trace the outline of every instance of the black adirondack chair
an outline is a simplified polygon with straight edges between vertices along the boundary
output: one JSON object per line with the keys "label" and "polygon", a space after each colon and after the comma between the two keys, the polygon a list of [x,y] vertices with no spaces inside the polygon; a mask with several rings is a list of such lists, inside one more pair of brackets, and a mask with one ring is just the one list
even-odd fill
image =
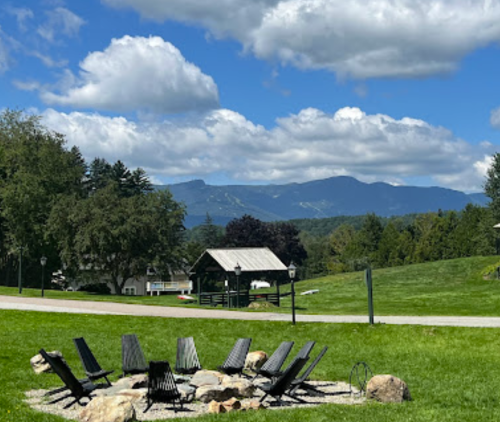
{"label": "black adirondack chair", "polygon": [[295,357],[298,358],[304,358],[309,357],[309,355],[316,343],[315,341],[308,341],[299,351]]}
{"label": "black adirondack chair", "polygon": [[137,374],[144,373],[148,372],[148,366],[144,355],[139,343],[137,336],[134,333],[129,335],[122,335],[122,366],[123,376],[130,374]]}
{"label": "black adirondack chair", "polygon": [[[262,390],[265,394],[260,400],[260,403],[264,401],[268,395],[272,396],[277,402],[277,403],[282,406],[286,404],[280,399],[284,395],[289,395],[285,392],[289,390],[292,382],[297,376],[304,366],[309,358],[295,358],[286,369],[280,377],[276,378],[273,382],[260,385],[258,388]],[[300,402],[305,402],[302,399],[290,396],[292,398]]]}
{"label": "black adirondack chair", "polygon": [[177,351],[176,360],[175,371],[180,374],[193,374],[202,368],[200,363],[198,357],[193,337],[186,338],[178,338],[177,343]]}
{"label": "black adirondack chair", "polygon": [[91,381],[100,380],[98,379],[104,378],[109,386],[111,386],[111,382],[109,381],[108,376],[114,372],[113,370],[103,370],[97,361],[87,344],[84,338],[74,338],[73,341],[77,350],[84,370]]}
{"label": "black adirondack chair", "polygon": [[181,400],[181,395],[177,388],[173,374],[168,361],[151,361],[149,364],[148,389],[147,396],[147,406],[143,413],[146,413],[154,403],[172,403],[175,413],[178,410],[175,404],[179,404],[180,410],[184,410],[183,404],[185,403]]}
{"label": "black adirondack chair", "polygon": [[295,342],[291,341],[287,342],[285,341],[278,347],[268,360],[261,368],[256,370],[255,380],[259,375],[268,378],[273,378],[281,375],[281,368],[283,364],[288,356]]}
{"label": "black adirondack chair", "polygon": [[242,338],[237,340],[233,348],[222,365],[217,368],[228,375],[238,374],[242,375],[245,362],[252,340],[251,338]]}
{"label": "black adirondack chair", "polygon": [[295,397],[296,393],[299,388],[315,392],[319,392],[315,387],[311,385],[306,382],[308,378],[319,362],[327,351],[329,347],[325,346],[314,360],[304,372],[301,376],[292,381],[290,388],[289,395]]}
{"label": "black adirondack chair", "polygon": [[55,403],[72,396],[75,399],[63,408],[67,408],[77,402],[82,406],[84,405],[79,401],[86,396],[90,402],[92,398],[91,393],[97,388],[90,380],[86,383],[81,383],[75,376],[67,364],[59,357],[51,357],[43,348],[39,352],[45,360],[64,383],[70,393],[64,396],[51,401],[49,404]]}

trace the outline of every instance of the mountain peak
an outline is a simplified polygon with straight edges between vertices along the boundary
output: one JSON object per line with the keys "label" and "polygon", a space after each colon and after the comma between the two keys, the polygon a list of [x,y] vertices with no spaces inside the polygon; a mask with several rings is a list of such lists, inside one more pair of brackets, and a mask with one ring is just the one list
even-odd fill
{"label": "mountain peak", "polygon": [[383,182],[365,183],[349,176],[338,176],[325,179],[306,182],[281,185],[248,185],[214,186],[208,185],[201,179],[168,186],[175,199],[186,203],[187,209],[186,227],[191,227],[203,223],[208,212],[216,224],[224,224],[233,219],[248,214],[263,221],[271,221],[357,215],[372,213],[385,217],[415,213],[436,212],[440,210],[461,210],[470,202],[482,205],[486,203],[484,195],[470,196],[455,190],[437,187],[427,187],[395,186]]}

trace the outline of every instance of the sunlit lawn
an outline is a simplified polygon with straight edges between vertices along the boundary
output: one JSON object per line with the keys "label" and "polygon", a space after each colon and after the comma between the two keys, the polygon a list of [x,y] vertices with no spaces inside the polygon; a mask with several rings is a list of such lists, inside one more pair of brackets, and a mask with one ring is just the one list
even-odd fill
{"label": "sunlit lawn", "polygon": [[[373,273],[374,295],[374,307],[376,315],[446,315],[495,316],[500,315],[500,280],[484,280],[481,273],[484,268],[497,262],[500,258],[494,257],[477,257],[442,261],[376,270]],[[367,313],[367,295],[363,272],[338,275],[296,282],[296,306],[298,313],[311,314],[349,314],[358,315]],[[46,291],[46,297],[56,299],[91,300],[148,305],[197,307],[197,304],[185,304],[174,295],[155,296],[151,297],[102,295],[78,292]],[[282,299],[281,307],[271,311],[290,313],[291,299],[288,295]],[[0,287],[0,294],[9,295],[18,295],[18,289],[10,287]],[[23,296],[40,297],[40,289],[23,289]],[[304,296],[299,293],[315,289],[319,290],[318,294]],[[290,285],[283,285],[280,291],[285,292],[290,290]],[[263,292],[270,291],[275,292],[275,288],[268,290],[258,290]]]}
{"label": "sunlit lawn", "polygon": [[222,363],[237,337],[253,337],[252,350],[263,350],[270,352],[284,340],[295,340],[297,349],[310,339],[318,342],[312,354],[313,358],[323,345],[329,345],[329,350],[313,375],[314,379],[347,381],[352,365],[360,360],[366,361],[375,373],[382,374],[390,373],[408,382],[414,401],[405,404],[383,405],[374,403],[360,406],[325,405],[320,407],[273,412],[267,411],[202,417],[208,421],[350,421],[354,422],[365,421],[494,421],[500,417],[500,379],[497,375],[500,367],[500,329],[491,329],[377,325],[373,327],[359,324],[292,324],[277,322],[255,322],[61,314],[15,311],[0,311],[0,421],[18,422],[56,422],[64,419],[32,410],[23,402],[25,390],[54,387],[61,384],[55,374],[34,375],[28,360],[41,348],[61,351],[78,377],[84,375],[72,341],[73,337],[84,336],[103,367],[115,369],[114,380],[120,372],[121,364],[120,335],[136,332],[148,360],[163,359],[174,361],[177,336],[194,336],[202,366],[213,369]]}

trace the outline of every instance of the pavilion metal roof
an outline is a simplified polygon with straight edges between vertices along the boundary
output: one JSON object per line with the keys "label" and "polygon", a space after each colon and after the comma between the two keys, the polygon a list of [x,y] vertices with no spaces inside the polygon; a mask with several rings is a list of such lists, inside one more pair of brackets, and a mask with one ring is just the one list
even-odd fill
{"label": "pavilion metal roof", "polygon": [[203,255],[208,254],[227,272],[234,272],[234,268],[239,265],[243,272],[276,271],[287,271],[287,268],[269,248],[265,247],[258,247],[256,248],[231,248],[207,249],[198,262],[203,258]]}

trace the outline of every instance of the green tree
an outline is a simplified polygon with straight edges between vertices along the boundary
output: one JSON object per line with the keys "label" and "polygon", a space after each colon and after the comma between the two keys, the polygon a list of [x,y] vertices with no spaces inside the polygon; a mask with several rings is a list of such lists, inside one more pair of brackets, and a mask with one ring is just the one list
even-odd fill
{"label": "green tree", "polygon": [[389,266],[398,265],[399,263],[396,250],[399,246],[399,242],[400,234],[396,228],[395,224],[393,222],[389,222],[386,227],[385,227],[376,251],[373,255],[374,259],[374,265],[380,268]]}
{"label": "green tree", "polygon": [[273,223],[265,223],[249,215],[244,215],[243,217],[231,220],[227,225],[224,238],[222,244],[227,247],[267,247],[274,252],[279,259],[286,265],[293,261],[296,265],[301,265],[307,255],[305,250],[299,239],[299,232],[293,224],[285,222]]}
{"label": "green tree", "polygon": [[165,277],[169,270],[180,268],[182,264],[182,241],[183,221],[185,213],[184,208],[174,200],[168,190],[126,197],[122,196],[121,190],[117,183],[110,184],[84,200],[74,197],[67,197],[54,208],[49,223],[49,230],[58,243],[64,261],[74,274],[78,274],[80,268],[84,268],[93,274],[108,277],[114,286],[116,294],[120,294],[127,279],[144,275],[148,265],[152,263],[160,272]]}
{"label": "green tree", "polygon": [[454,234],[453,240],[457,251],[457,256],[462,257],[469,257],[479,254],[479,246],[481,242],[480,226],[482,221],[487,218],[488,209],[475,205],[469,203],[462,212]]}
{"label": "green tree", "polygon": [[484,187],[484,191],[487,196],[491,199],[489,206],[492,212],[492,216],[499,224],[500,220],[500,153],[495,153],[492,158],[492,162],[490,167],[487,172],[487,178]]}
{"label": "green tree", "polygon": [[0,113],[0,215],[2,231],[2,255],[0,261],[0,278],[9,285],[17,268],[19,247],[23,247],[23,275],[25,285],[39,284],[39,260],[42,255],[48,256],[48,271],[58,266],[58,255],[54,244],[50,242],[46,235],[46,224],[52,209],[62,196],[74,194],[82,197],[84,178],[86,168],[77,147],[67,151],[63,135],[48,130],[40,124],[40,118],[17,111],[8,110]]}
{"label": "green tree", "polygon": [[216,248],[220,246],[222,241],[223,235],[223,231],[222,227],[213,224],[213,219],[207,211],[206,216],[204,223],[200,229],[200,243],[204,249],[211,248]]}
{"label": "green tree", "polygon": [[303,231],[300,235],[300,240],[304,247],[307,254],[307,259],[304,260],[302,273],[305,279],[327,275],[329,271],[328,265],[330,260],[329,247],[329,238],[325,236],[313,236]]}
{"label": "green tree", "polygon": [[329,240],[329,244],[331,257],[328,264],[328,268],[331,272],[336,273],[344,272],[349,270],[346,260],[346,251],[349,245],[353,242],[356,233],[354,227],[349,224],[343,224],[335,229],[330,236]]}

